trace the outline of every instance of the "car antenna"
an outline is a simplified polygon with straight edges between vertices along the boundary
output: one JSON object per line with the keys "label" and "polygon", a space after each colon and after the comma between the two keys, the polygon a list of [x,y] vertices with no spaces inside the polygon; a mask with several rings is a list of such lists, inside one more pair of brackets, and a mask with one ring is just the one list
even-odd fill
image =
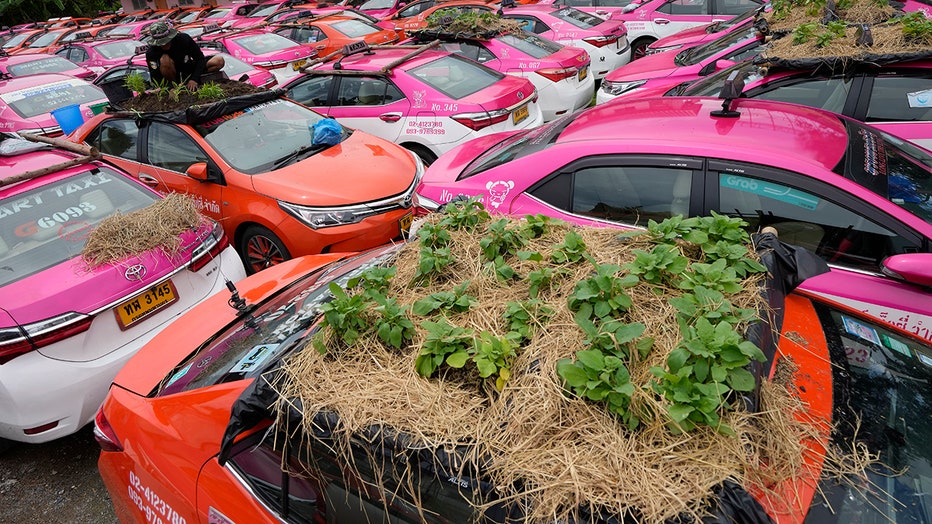
{"label": "car antenna", "polygon": [[723,99],[722,109],[711,111],[710,115],[714,117],[735,118],[739,117],[740,113],[731,109],[730,105],[733,100],[741,96],[744,86],[745,71],[736,70],[731,72],[725,81],[718,97]]}
{"label": "car antenna", "polygon": [[228,305],[237,311],[237,316],[246,316],[245,325],[250,328],[255,329],[257,325],[254,318],[248,314],[250,308],[247,304],[245,299],[241,298],[235,285],[231,280],[227,279],[225,282],[228,289],[231,293],[231,296],[228,301]]}

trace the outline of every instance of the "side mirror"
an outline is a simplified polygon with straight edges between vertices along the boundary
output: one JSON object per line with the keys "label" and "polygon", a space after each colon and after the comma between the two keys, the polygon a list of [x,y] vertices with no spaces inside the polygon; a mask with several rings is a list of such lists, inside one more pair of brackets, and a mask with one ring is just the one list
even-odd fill
{"label": "side mirror", "polygon": [[717,71],[722,70],[735,64],[736,62],[724,59],[715,61],[703,66],[699,72],[699,76],[707,76]]}
{"label": "side mirror", "polygon": [[185,172],[187,176],[191,177],[191,178],[202,182],[207,181],[208,177],[207,168],[208,167],[206,162],[199,162],[193,164],[187,168]]}
{"label": "side mirror", "polygon": [[881,269],[884,274],[894,279],[925,287],[932,287],[932,253],[912,253],[895,255],[887,258],[881,263]]}

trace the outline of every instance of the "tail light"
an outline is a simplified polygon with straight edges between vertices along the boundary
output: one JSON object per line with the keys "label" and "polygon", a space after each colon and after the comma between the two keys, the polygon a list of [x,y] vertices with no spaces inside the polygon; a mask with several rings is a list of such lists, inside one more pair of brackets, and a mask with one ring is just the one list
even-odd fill
{"label": "tail light", "polygon": [[565,79],[578,75],[579,69],[575,67],[569,67],[567,68],[546,68],[535,71],[538,74],[554,82],[558,82]]}
{"label": "tail light", "polygon": [[498,110],[490,112],[464,113],[450,116],[452,119],[463,125],[475,131],[478,131],[489,126],[506,121],[509,117],[511,112],[507,110]]}
{"label": "tail light", "polygon": [[95,417],[93,434],[95,439],[103,451],[108,452],[122,452],[123,448],[112,427],[101,409],[97,413]]}
{"label": "tail light", "polygon": [[600,48],[614,43],[618,41],[619,36],[615,35],[609,36],[602,36],[585,38],[582,40],[594,46]]}
{"label": "tail light", "polygon": [[204,267],[230,245],[229,240],[219,224],[215,223],[210,237],[194,250],[192,257],[192,261],[189,266],[190,270],[196,272]]}
{"label": "tail light", "polygon": [[259,63],[254,63],[253,66],[261,68],[267,70],[272,70],[279,69],[283,68],[290,63],[286,61],[284,62],[273,62],[261,64]]}
{"label": "tail light", "polygon": [[0,365],[5,363],[20,355],[51,344],[88,330],[94,317],[73,312],[63,314],[21,326],[0,329]]}

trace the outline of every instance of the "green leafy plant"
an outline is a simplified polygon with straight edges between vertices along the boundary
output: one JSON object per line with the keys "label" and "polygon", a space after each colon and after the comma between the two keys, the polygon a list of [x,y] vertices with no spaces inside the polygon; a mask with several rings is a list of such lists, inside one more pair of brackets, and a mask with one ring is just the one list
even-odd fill
{"label": "green leafy plant", "polygon": [[572,294],[568,300],[568,307],[583,317],[589,319],[596,318],[615,317],[626,311],[631,305],[631,299],[625,290],[636,285],[639,281],[638,276],[630,274],[623,276],[617,276],[622,267],[616,264],[595,264],[596,275],[577,283]]}
{"label": "green leafy plant", "polygon": [[682,332],[687,325],[693,324],[699,318],[705,318],[711,321],[719,322],[723,321],[735,325],[751,321],[758,315],[754,309],[736,307],[719,291],[707,288],[701,285],[695,285],[690,293],[685,293],[679,297],[668,298],[668,303],[677,310],[677,317]]}
{"label": "green leafy plant", "polygon": [[921,43],[932,44],[932,21],[928,18],[920,11],[916,11],[906,15],[901,18],[903,29],[903,35],[908,40]]}
{"label": "green leafy plant", "polygon": [[391,280],[397,272],[397,268],[393,266],[389,267],[373,266],[368,268],[359,275],[349,279],[347,283],[347,288],[354,288],[360,285],[368,293],[384,293],[387,289]]}
{"label": "green leafy plant", "polygon": [[511,378],[511,365],[516,355],[514,348],[515,344],[507,337],[498,337],[484,330],[474,342],[473,353],[472,357],[481,378],[495,377],[495,386],[498,391],[503,390],[505,383]]}
{"label": "green leafy plant", "polygon": [[376,334],[381,341],[391,347],[399,349],[414,338],[415,332],[415,325],[407,316],[407,307],[399,306],[394,298],[388,298],[380,294],[374,294],[373,299],[378,305],[372,309],[379,316],[376,326]]}
{"label": "green leafy plant", "polygon": [[567,232],[562,243],[555,246],[551,256],[551,261],[557,264],[562,264],[575,263],[581,261],[586,253],[586,246],[581,236],[573,230]]}
{"label": "green leafy plant", "polygon": [[557,363],[557,373],[563,379],[568,390],[582,398],[606,404],[608,411],[616,415],[632,430],[636,429],[641,420],[631,409],[631,399],[637,388],[631,381],[630,372],[622,359],[610,353],[608,354],[598,349],[588,349],[575,352],[576,360],[562,359]]}
{"label": "green leafy plant", "polygon": [[527,276],[529,283],[529,297],[534,298],[539,297],[541,291],[550,289],[555,279],[561,276],[568,274],[567,270],[563,268],[554,268],[543,266],[538,269],[530,271]]}
{"label": "green leafy plant", "polygon": [[516,334],[521,343],[532,338],[537,327],[547,322],[553,316],[554,312],[553,308],[547,306],[545,302],[535,299],[523,301],[511,301],[506,304],[506,308],[503,317],[508,326],[510,332]]}
{"label": "green leafy plant", "polygon": [[488,263],[486,267],[496,275],[499,280],[505,281],[519,278],[516,272],[512,266],[508,264],[502,256],[497,256],[494,260]]}
{"label": "green leafy plant", "polygon": [[147,82],[141,73],[130,73],[124,79],[124,87],[136,93],[144,93],[148,88]]}
{"label": "green leafy plant", "polygon": [[446,313],[463,313],[467,311],[478,303],[475,297],[465,293],[469,285],[469,280],[455,287],[453,291],[443,291],[433,293],[426,297],[415,302],[412,309],[414,313],[421,316],[425,316],[433,313],[439,311]]}
{"label": "green leafy plant", "polygon": [[741,280],[734,268],[727,266],[727,260],[720,259],[710,264],[698,263],[691,264],[687,271],[683,272],[679,287],[683,289],[691,290],[700,285],[726,294],[738,293],[744,289],[741,284]]}
{"label": "green leafy plant", "polygon": [[[368,305],[367,297],[362,293],[349,294],[335,282],[330,282],[329,287],[330,293],[335,297],[331,301],[323,303],[320,307],[323,316],[322,327],[328,327],[344,345],[350,346],[355,343],[359,338],[372,329],[370,321],[365,313]],[[314,347],[322,354],[327,352],[327,348],[322,337],[314,337]]]}
{"label": "green leafy plant", "polygon": [[524,217],[521,226],[526,233],[526,237],[531,239],[540,237],[548,231],[550,226],[558,224],[561,225],[565,223],[563,221],[541,214],[535,215],[528,215]]}
{"label": "green leafy plant", "polygon": [[792,33],[793,35],[793,45],[800,45],[809,42],[814,37],[818,24],[814,22],[799,25]]}
{"label": "green leafy plant", "polygon": [[465,365],[469,358],[475,334],[473,330],[463,328],[452,325],[445,319],[441,319],[437,322],[425,321],[421,324],[427,332],[424,342],[415,361],[415,369],[421,376],[429,377],[443,364],[459,369]]}
{"label": "green leafy plant", "polygon": [[418,267],[413,278],[414,283],[423,283],[428,281],[432,278],[443,274],[446,267],[453,263],[454,259],[452,255],[449,247],[440,247],[436,248],[426,247],[421,249],[418,263]]}
{"label": "green leafy plant", "polygon": [[479,201],[479,197],[471,197],[464,200],[451,201],[444,206],[443,216],[436,226],[437,228],[459,230],[470,232],[474,230],[479,226],[486,223],[491,219],[490,215],[483,204]]}
{"label": "green leafy plant", "polygon": [[168,89],[168,94],[170,99],[176,102],[178,102],[182,94],[189,93],[190,92],[184,83],[179,83]]}
{"label": "green leafy plant", "polygon": [[[708,234],[698,227],[700,223],[698,217],[685,218],[679,214],[659,222],[652,220],[648,220],[647,233],[654,242],[669,244],[673,244],[680,239],[697,244],[703,244],[708,242]],[[644,234],[644,231],[631,231],[622,233],[622,236],[634,236]]]}
{"label": "green leafy plant", "polygon": [[752,259],[748,257],[749,253],[747,247],[743,244],[738,244],[728,241],[721,240],[716,242],[703,245],[702,249],[707,261],[713,262],[719,260],[725,260],[728,266],[733,269],[740,276],[744,277],[752,273],[766,272],[766,267],[756,260]]}
{"label": "green leafy plant", "polygon": [[519,250],[527,244],[527,239],[523,230],[517,227],[508,227],[515,222],[507,218],[502,218],[489,224],[485,235],[480,240],[480,247],[487,260],[493,261],[498,257],[517,254]]}
{"label": "green leafy plant", "polygon": [[689,262],[687,258],[681,255],[679,250],[676,246],[665,244],[658,244],[650,251],[634,250],[635,260],[624,266],[631,274],[636,275],[645,281],[658,286],[674,281],[679,278],[679,274],[685,269]]}
{"label": "green leafy plant", "polygon": [[420,227],[417,232],[417,236],[419,240],[419,244],[423,247],[435,248],[448,246],[452,242],[452,237],[449,232],[448,228],[439,223],[433,223],[427,222]]}
{"label": "green leafy plant", "polygon": [[216,100],[224,98],[225,93],[220,85],[214,82],[207,82],[198,87],[197,93],[198,99]]}

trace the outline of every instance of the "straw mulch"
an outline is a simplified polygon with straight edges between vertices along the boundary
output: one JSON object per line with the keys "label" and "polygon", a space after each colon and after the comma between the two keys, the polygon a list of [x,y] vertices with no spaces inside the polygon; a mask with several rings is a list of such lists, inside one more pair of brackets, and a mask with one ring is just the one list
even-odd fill
{"label": "straw mulch", "polygon": [[[407,434],[417,449],[459,450],[462,472],[479,471],[496,486],[498,498],[523,507],[530,522],[568,522],[582,507],[653,523],[680,516],[697,518],[709,511],[714,489],[727,479],[764,489],[799,472],[806,440],[825,434],[825,425],[805,419],[805,408],[789,389],[794,371],[782,372],[762,389],[761,412],[753,414],[738,408],[722,416],[737,436],[728,436],[703,425],[691,433],[677,434],[662,415],[664,400],[650,391],[650,366],[664,366],[668,355],[681,339],[673,307],[667,301],[683,292],[671,286],[656,289],[642,282],[627,292],[634,300],[625,320],[646,325],[645,337],[654,337],[654,347],[645,359],[628,362],[632,383],[643,386],[632,399],[646,424],[632,433],[600,404],[588,402],[567,393],[556,371],[557,361],[585,348],[583,335],[566,303],[576,283],[592,275],[593,266],[585,261],[564,266],[570,272],[539,297],[556,311],[550,319],[540,324],[511,367],[513,375],[501,392],[479,378],[471,379],[460,369],[426,379],[416,374],[414,362],[426,336],[423,325],[411,345],[401,350],[388,349],[374,337],[344,348],[324,329],[329,350],[324,356],[309,346],[286,363],[284,380],[278,385],[280,423],[287,427],[288,410],[301,405],[305,435],[314,435],[314,413],[337,413],[340,423],[335,433],[347,463],[353,464],[348,442],[376,426]],[[425,287],[409,286],[417,270],[419,251],[417,241],[403,247],[394,261],[397,271],[387,294],[405,305],[468,281],[468,294],[477,297],[479,306],[447,318],[457,326],[502,335],[509,330],[502,318],[506,302],[529,298],[528,278],[500,281],[484,265],[480,242],[485,232],[480,226],[476,232],[450,231],[455,261],[444,281]],[[601,263],[623,264],[634,260],[634,249],[649,250],[653,246],[644,235],[622,240],[614,229],[574,228],[583,237],[589,253]],[[523,249],[542,252],[545,261],[571,228],[561,223]],[[729,297],[738,307],[764,308],[759,292],[762,275],[745,280],[745,290]],[[508,260],[520,276],[540,267],[540,262]],[[682,244],[682,252],[694,261],[700,255],[694,245]],[[416,493],[401,482],[406,499],[418,500]]]}
{"label": "straw mulch", "polygon": [[[819,20],[824,16],[824,1],[820,6],[816,3],[797,3],[790,0],[791,7],[783,9],[776,8],[772,11],[764,14],[772,31],[792,31],[800,25]],[[849,7],[841,8],[836,8],[835,12],[839,19],[851,24],[866,24],[873,25],[888,21],[895,15],[896,11],[891,5],[881,5],[875,0],[854,0]]]}
{"label": "straw mulch", "polygon": [[124,214],[118,210],[102,221],[91,231],[81,256],[90,269],[121,261],[128,257],[156,249],[171,256],[182,250],[180,234],[198,227],[207,219],[198,212],[193,199],[181,194],[170,194],[144,208]]}

